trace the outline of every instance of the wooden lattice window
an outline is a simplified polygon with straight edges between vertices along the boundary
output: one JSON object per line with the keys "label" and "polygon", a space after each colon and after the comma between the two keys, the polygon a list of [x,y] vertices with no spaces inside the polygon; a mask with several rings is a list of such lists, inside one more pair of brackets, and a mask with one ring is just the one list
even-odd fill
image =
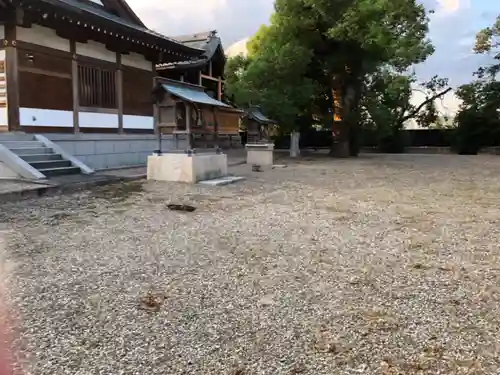
{"label": "wooden lattice window", "polygon": [[117,109],[116,78],[115,71],[83,65],[78,65],[79,97],[80,107],[102,108],[113,109]]}

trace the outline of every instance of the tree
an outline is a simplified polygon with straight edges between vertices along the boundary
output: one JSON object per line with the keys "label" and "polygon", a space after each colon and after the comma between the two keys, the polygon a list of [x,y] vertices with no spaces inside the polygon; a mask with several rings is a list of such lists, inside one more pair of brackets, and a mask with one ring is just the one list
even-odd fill
{"label": "tree", "polygon": [[325,89],[325,95],[333,96],[333,91],[340,96],[340,111],[343,122],[339,127],[340,138],[335,153],[345,157],[348,151],[352,154],[356,154],[357,142],[351,142],[349,151],[347,145],[349,139],[356,135],[360,117],[359,106],[362,96],[363,84],[367,76],[383,65],[389,65],[400,72],[415,63],[421,62],[434,51],[427,37],[428,19],[424,8],[414,1],[402,0],[320,0],[288,1],[276,1],[276,11],[282,15],[283,22],[289,25],[288,32],[296,32],[298,38],[306,43],[314,51],[315,61],[323,75],[318,81],[329,84]]}
{"label": "tree", "polygon": [[237,97],[236,103],[247,107],[253,104],[261,105],[269,116],[279,123],[282,131],[293,133],[299,130],[312,105],[317,87],[314,81],[303,74],[311,58],[311,52],[299,44],[293,43],[286,34],[281,33],[277,25],[272,25],[261,29],[249,43],[252,51],[247,61],[230,59],[226,72],[228,78],[226,87],[229,94]]}
{"label": "tree", "polygon": [[250,58],[240,55],[228,59],[225,67],[225,74],[226,80],[225,91],[225,95],[229,97],[232,103],[236,104],[237,106],[245,108],[251,101],[251,88],[248,87],[244,79],[245,73],[250,63]]}
{"label": "tree", "polygon": [[496,62],[486,67],[481,67],[477,73],[480,78],[489,77],[494,78],[500,70],[500,16],[498,16],[495,23],[493,25],[482,30],[476,35],[476,41],[474,51],[479,54],[492,54]]}
{"label": "tree", "polygon": [[[438,121],[439,117],[435,101],[452,91],[447,85],[447,80],[434,77],[429,81],[418,86],[415,74],[406,75],[397,73],[389,69],[383,69],[370,77],[367,83],[367,92],[364,96],[361,103],[362,109],[366,112],[364,118],[364,127],[368,129],[370,133],[375,135],[378,147],[385,152],[404,152],[404,146],[403,131],[405,123],[411,120],[416,121],[421,127],[428,127]],[[416,91],[424,94],[424,99],[417,105],[411,102]]]}
{"label": "tree", "polygon": [[[356,136],[359,130],[360,106],[365,80],[382,66],[389,66],[400,73],[413,64],[424,61],[433,49],[427,37],[428,19],[425,9],[414,0],[276,0],[274,13],[269,26],[261,29],[250,43],[252,60],[240,84],[256,94],[255,99],[277,107],[273,109],[278,116],[287,118],[287,122],[297,127],[299,118],[304,122],[313,113],[332,118],[331,111],[335,95],[339,95],[340,111],[342,120],[339,126],[339,137],[333,150],[336,155],[345,156],[357,153]],[[271,93],[277,95],[271,100]],[[292,113],[297,118],[292,120]]]}
{"label": "tree", "polygon": [[476,154],[481,148],[498,144],[500,140],[500,82],[490,79],[486,80],[477,80],[469,84],[461,86],[457,91],[457,95],[462,101],[460,109],[456,117],[456,121],[457,125],[455,137],[455,146],[458,152],[462,154]]}
{"label": "tree", "polygon": [[476,73],[479,79],[460,87],[457,91],[457,95],[462,101],[456,120],[455,147],[459,153],[475,154],[483,147],[499,144],[500,138],[500,83],[495,79],[500,69],[500,15],[493,25],[482,30],[476,35],[476,42],[474,51],[479,54],[491,54],[496,62],[492,64],[481,67]]}

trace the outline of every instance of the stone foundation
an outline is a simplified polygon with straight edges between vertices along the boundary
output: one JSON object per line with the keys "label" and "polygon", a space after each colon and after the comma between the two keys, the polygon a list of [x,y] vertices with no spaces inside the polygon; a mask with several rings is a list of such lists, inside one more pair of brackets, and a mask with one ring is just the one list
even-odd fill
{"label": "stone foundation", "polygon": [[219,178],[227,176],[228,170],[227,155],[223,154],[209,153],[198,154],[176,153],[167,153],[160,155],[152,155],[148,156],[147,173],[148,180],[177,182],[196,183],[200,181]]}
{"label": "stone foundation", "polygon": [[[85,133],[73,134],[42,134],[47,138],[59,146],[65,151],[93,169],[97,170],[137,166],[142,166],[146,165],[148,156],[153,152],[158,149],[159,144],[157,135],[149,134],[89,134]],[[185,136],[178,136],[175,138],[171,135],[163,135],[162,140],[162,151],[166,152],[178,149],[185,149],[187,146],[187,141]]]}
{"label": "stone foundation", "polygon": [[247,158],[247,164],[254,165],[258,165],[262,167],[272,167],[274,163],[274,144],[246,144]]}

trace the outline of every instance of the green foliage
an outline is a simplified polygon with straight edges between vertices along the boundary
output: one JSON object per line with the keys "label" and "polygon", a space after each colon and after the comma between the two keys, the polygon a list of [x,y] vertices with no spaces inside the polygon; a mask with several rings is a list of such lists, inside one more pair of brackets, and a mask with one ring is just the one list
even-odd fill
{"label": "green foliage", "polygon": [[493,25],[480,31],[476,36],[475,52],[482,54],[492,54],[496,60],[494,64],[480,68],[477,73],[480,79],[460,87],[457,91],[457,96],[463,101],[455,120],[456,126],[454,141],[454,146],[457,152],[463,154],[476,154],[481,148],[493,145],[498,145],[500,138],[500,82],[495,79],[500,70],[500,15]]}
{"label": "green foliage", "polygon": [[[384,69],[370,76],[367,86],[367,92],[362,101],[362,108],[365,113],[363,124],[365,135],[375,137],[377,147],[383,152],[391,152],[398,153],[403,152],[407,142],[403,131],[406,121],[414,121],[423,127],[428,127],[437,122],[439,117],[435,103],[436,100],[452,89],[447,88],[447,80],[434,77],[428,82],[422,84],[417,88],[417,79],[415,75],[404,75],[388,69]],[[418,91],[424,95],[424,99],[420,104],[416,105],[411,102],[414,91]]]}
{"label": "green foliage", "polygon": [[492,80],[483,81],[479,80],[466,85],[461,86],[457,91],[457,95],[463,102],[455,120],[457,125],[454,138],[454,146],[457,152],[461,154],[476,154],[481,148],[490,146],[497,145],[500,140],[500,82]]}
{"label": "green foliage", "polygon": [[500,16],[498,16],[495,23],[493,25],[482,30],[476,35],[476,42],[474,51],[479,54],[492,54],[496,61],[496,63],[480,68],[477,73],[480,78],[487,77],[494,78],[500,71]]}
{"label": "green foliage", "polygon": [[247,68],[250,63],[250,59],[241,55],[228,59],[228,60],[225,66],[225,76],[226,78],[225,93],[231,100],[235,104],[240,107],[245,107],[251,100],[250,88],[246,86],[246,82],[243,79]]}
{"label": "green foliage", "polygon": [[[238,69],[228,69],[227,89],[237,98],[235,102],[259,104],[272,116],[289,129],[297,129],[305,125],[320,122],[332,121],[331,111],[334,90],[341,95],[341,114],[344,124],[340,142],[350,141],[351,154],[356,154],[359,142],[357,131],[362,114],[360,104],[366,91],[362,88],[384,67],[396,72],[402,72],[413,64],[423,62],[434,50],[428,38],[428,17],[423,6],[415,0],[276,0],[274,13],[269,26],[263,26],[248,44],[249,54],[248,64],[233,62],[239,67],[244,66],[244,73],[240,74]],[[378,117],[390,116],[383,107],[376,110]]]}
{"label": "green foliage", "polygon": [[228,92],[236,97],[236,102],[241,106],[245,107],[255,104],[261,105],[269,116],[275,120],[287,131],[299,129],[304,116],[312,106],[317,87],[314,81],[307,77],[304,73],[307,69],[312,57],[312,51],[294,42],[275,25],[260,29],[256,36],[249,41],[251,52],[250,57],[243,62],[242,57],[237,61],[230,59],[226,73],[228,79],[226,85]]}
{"label": "green foliage", "polygon": [[[329,37],[335,40],[347,41],[359,47],[362,53],[364,66],[368,72],[376,70],[382,64],[388,64],[401,72],[412,65],[424,61],[434,50],[428,38],[428,24],[429,20],[423,5],[419,4],[414,0],[359,0],[357,1],[342,1],[349,4],[338,21],[332,19],[332,26],[328,32]],[[322,5],[321,10],[322,14],[334,13],[329,6],[330,0],[321,1]]]}
{"label": "green foliage", "polygon": [[261,25],[261,26],[257,32],[247,43],[247,49],[249,58],[250,57],[255,56],[258,52],[260,47],[263,43],[264,40],[266,36],[269,32],[269,26],[265,25]]}

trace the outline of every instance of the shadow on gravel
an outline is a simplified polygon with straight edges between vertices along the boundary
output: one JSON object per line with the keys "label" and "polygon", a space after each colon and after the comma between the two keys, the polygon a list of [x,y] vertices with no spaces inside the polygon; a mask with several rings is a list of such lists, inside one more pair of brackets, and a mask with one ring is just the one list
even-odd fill
{"label": "shadow on gravel", "polygon": [[93,189],[89,195],[89,198],[108,200],[114,203],[118,203],[123,202],[130,198],[142,193],[144,190],[142,181],[136,181],[132,182],[112,184],[106,186]]}

